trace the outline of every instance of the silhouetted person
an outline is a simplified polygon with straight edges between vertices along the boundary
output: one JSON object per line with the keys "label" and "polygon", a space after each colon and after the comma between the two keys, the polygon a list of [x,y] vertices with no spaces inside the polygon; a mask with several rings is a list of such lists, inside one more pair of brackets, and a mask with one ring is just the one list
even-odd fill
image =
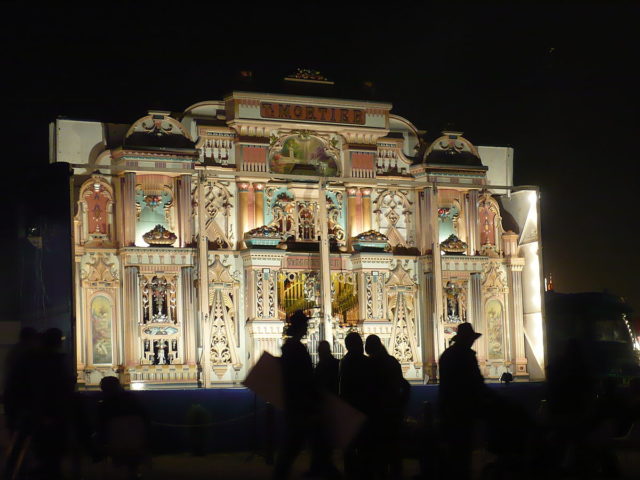
{"label": "silhouetted person", "polygon": [[318,354],[319,360],[315,368],[315,374],[316,384],[322,389],[326,391],[338,395],[339,365],[339,360],[333,356],[329,342],[325,340],[321,340],[318,345]]}
{"label": "silhouetted person", "polygon": [[72,366],[66,354],[62,350],[64,337],[60,329],[52,328],[43,332],[41,352],[34,356],[31,366],[32,375],[36,375],[32,380],[32,401],[34,413],[34,450],[39,461],[40,470],[45,474],[48,479],[60,479],[61,460],[66,448],[66,440],[68,435],[72,411],[75,377],[72,373]]}
{"label": "silhouetted person", "polygon": [[471,460],[473,444],[474,427],[480,411],[486,401],[486,387],[477,362],[476,353],[471,348],[475,340],[482,335],[475,332],[471,324],[465,322],[458,326],[457,333],[452,340],[453,344],[444,351],[439,360],[439,407],[442,421],[443,437],[447,444],[447,453],[444,467],[452,479],[470,479]]}
{"label": "silhouetted person", "polygon": [[15,432],[28,414],[27,408],[29,400],[29,383],[25,376],[24,366],[35,353],[38,339],[38,334],[36,330],[30,327],[25,327],[21,329],[18,343],[14,345],[8,353],[5,361],[4,390],[4,403],[6,424],[11,433]]}
{"label": "silhouetted person", "polygon": [[584,467],[584,463],[579,461],[578,457],[585,452],[585,442],[587,435],[593,427],[593,413],[595,409],[595,379],[593,375],[593,370],[582,344],[576,339],[569,339],[560,354],[550,362],[547,371],[548,375],[547,379],[549,411],[551,427],[560,443],[560,448],[556,449],[560,456],[561,465],[564,470],[575,473]]}
{"label": "silhouetted person", "polygon": [[149,420],[145,410],[132,393],[123,390],[117,377],[111,376],[102,378],[100,385],[103,396],[98,405],[98,418],[97,441],[100,456],[110,457],[115,465],[126,467],[130,478],[136,478],[139,467],[148,454],[149,434]]}
{"label": "silhouetted person", "polygon": [[4,392],[4,404],[6,425],[11,436],[10,445],[5,465],[4,478],[11,478],[14,470],[18,466],[19,460],[28,448],[33,430],[33,410],[30,379],[28,375],[29,367],[37,350],[39,336],[36,330],[30,327],[23,327],[20,332],[18,343],[14,345],[8,353],[5,361]]}
{"label": "silhouetted person", "polygon": [[[373,381],[371,360],[364,355],[364,346],[361,336],[356,332],[350,332],[345,338],[346,353],[340,362],[339,393],[341,398],[369,417],[372,412],[372,401]],[[344,457],[345,473],[348,478],[370,478],[372,473],[370,461],[372,445],[370,437],[371,426],[368,420],[349,447],[345,450]]]}
{"label": "silhouetted person", "polygon": [[289,325],[287,331],[288,338],[282,347],[282,355],[281,359],[284,391],[284,412],[285,428],[283,444],[274,469],[273,478],[278,480],[288,478],[292,465],[308,440],[311,444],[312,473],[320,475],[330,476],[332,469],[330,461],[330,447],[324,434],[325,430],[322,420],[322,407],[320,393],[315,385],[312,361],[306,346],[302,344],[301,339],[306,335],[308,326],[308,317],[301,311],[297,311],[289,319]]}
{"label": "silhouetted person", "polygon": [[409,399],[410,387],[409,383],[404,379],[400,363],[389,354],[377,335],[369,335],[366,340],[365,349],[370,358],[374,380],[373,387],[373,397],[374,406],[371,416],[375,449],[373,453],[374,462],[377,466],[376,473],[380,478],[397,478],[401,476],[401,459],[399,448],[400,433],[406,405]]}

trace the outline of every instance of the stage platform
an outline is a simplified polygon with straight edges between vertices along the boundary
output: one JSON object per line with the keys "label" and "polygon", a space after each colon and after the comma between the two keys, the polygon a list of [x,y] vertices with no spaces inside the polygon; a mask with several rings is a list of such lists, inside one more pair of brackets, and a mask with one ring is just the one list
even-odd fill
{"label": "stage platform", "polygon": [[[153,451],[159,454],[178,453],[189,451],[190,437],[195,433],[192,418],[198,405],[207,413],[200,415],[201,431],[205,430],[206,452],[218,452],[263,451],[268,442],[266,433],[268,421],[266,403],[246,388],[227,388],[229,389],[169,390],[137,391],[132,392],[140,400],[147,410],[152,422],[152,435]],[[492,390],[523,405],[533,415],[545,395],[545,383],[512,383],[508,385],[502,384],[487,384]],[[412,386],[407,415],[417,420],[421,416],[425,400],[437,408],[438,385],[433,385]],[[81,392],[89,419],[95,414],[95,406],[100,396],[100,392]],[[275,410],[276,436],[279,429],[281,412]]]}

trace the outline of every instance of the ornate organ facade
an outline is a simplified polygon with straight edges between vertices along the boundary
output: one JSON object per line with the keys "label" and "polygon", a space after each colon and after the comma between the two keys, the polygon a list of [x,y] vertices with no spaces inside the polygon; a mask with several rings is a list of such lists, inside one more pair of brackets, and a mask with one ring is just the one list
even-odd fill
{"label": "ornate organ facade", "polygon": [[392,113],[390,104],[269,94],[234,92],[222,101],[200,102],[180,114],[154,111],[127,126],[58,119],[52,131],[53,161],[69,162],[73,171],[76,344],[78,380],[94,387],[104,375],[120,375],[124,383],[150,388],[227,386],[240,383],[264,350],[279,356],[287,314],[302,308],[313,318],[306,341],[313,354],[320,339],[329,340],[337,357],[344,353],[344,337],[350,330],[379,335],[390,353],[399,360],[407,379],[419,382],[438,380],[437,360],[461,322],[471,322],[483,335],[475,345],[484,376],[495,380],[506,370],[522,381],[544,376],[538,224],[538,195],[535,189],[519,189],[511,185],[512,150],[504,147],[475,147],[458,132],[446,132],[429,141],[407,120]]}

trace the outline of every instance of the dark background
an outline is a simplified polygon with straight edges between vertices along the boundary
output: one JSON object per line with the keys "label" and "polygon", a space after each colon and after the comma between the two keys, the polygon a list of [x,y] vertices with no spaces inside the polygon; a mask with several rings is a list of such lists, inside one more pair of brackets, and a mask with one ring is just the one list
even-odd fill
{"label": "dark background", "polygon": [[[411,120],[432,141],[446,125],[459,129],[476,145],[512,146],[515,150],[515,184],[540,185],[545,273],[552,273],[557,291],[570,292],[604,290],[624,296],[636,309],[640,308],[640,289],[637,239],[638,85],[638,7],[631,5],[565,4],[522,7],[462,5],[427,8],[401,7],[399,1],[382,8],[367,3],[351,9],[320,2],[257,9],[249,4],[212,2],[180,9],[178,4],[113,5],[100,9],[74,7],[34,8],[4,2],[0,16],[3,174],[3,248],[1,316],[6,319],[20,316],[26,305],[42,303],[44,296],[55,305],[56,292],[35,293],[32,284],[19,281],[25,274],[36,279],[38,266],[27,264],[17,252],[24,247],[26,229],[33,225],[48,229],[65,220],[65,178],[48,170],[48,124],[58,116],[131,124],[151,107],[180,111],[198,101],[219,99],[233,88],[272,91],[281,89],[281,79],[301,66],[317,69],[336,82],[333,95],[384,100],[394,103],[394,112]],[[239,70],[253,70],[252,81],[239,81]],[[61,255],[57,273],[63,276],[68,260]],[[45,313],[56,307],[44,305]]]}

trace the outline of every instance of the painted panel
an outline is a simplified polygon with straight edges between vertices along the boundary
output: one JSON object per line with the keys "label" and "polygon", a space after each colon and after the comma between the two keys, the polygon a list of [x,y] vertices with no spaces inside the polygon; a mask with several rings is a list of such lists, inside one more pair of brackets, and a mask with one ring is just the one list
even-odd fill
{"label": "painted panel", "polygon": [[155,191],[149,192],[139,188],[136,191],[136,203],[139,210],[138,221],[136,225],[136,237],[135,246],[149,246],[143,239],[144,234],[154,229],[157,225],[161,225],[166,229],[170,229],[167,216],[168,208],[172,205],[173,199],[171,194],[167,191]]}
{"label": "painted panel", "polygon": [[439,243],[440,243],[447,239],[451,234],[457,235],[456,223],[459,215],[459,209],[455,206],[451,206],[449,207],[442,207],[438,209],[439,233]]}
{"label": "painted panel", "polygon": [[98,182],[95,182],[92,189],[85,190],[84,197],[87,205],[88,215],[88,234],[99,234],[104,235],[108,234],[108,207],[110,200],[110,196],[103,185]]}
{"label": "painted panel", "polygon": [[325,143],[316,137],[303,135],[295,135],[287,138],[282,144],[281,149],[272,149],[269,159],[270,170],[275,173],[306,175],[312,175],[335,176],[338,174],[338,168],[336,156],[331,152]]}
{"label": "painted panel", "polygon": [[488,206],[481,206],[479,209],[480,237],[480,241],[481,245],[496,245],[495,232],[495,223],[496,213]]}
{"label": "painted panel", "polygon": [[503,334],[504,317],[502,304],[497,299],[490,299],[486,304],[485,309],[487,332],[487,341],[488,359],[504,359]]}
{"label": "painted panel", "polygon": [[113,364],[112,345],[112,330],[113,308],[111,300],[107,297],[103,295],[97,295],[91,300],[90,311],[92,338],[93,364]]}

